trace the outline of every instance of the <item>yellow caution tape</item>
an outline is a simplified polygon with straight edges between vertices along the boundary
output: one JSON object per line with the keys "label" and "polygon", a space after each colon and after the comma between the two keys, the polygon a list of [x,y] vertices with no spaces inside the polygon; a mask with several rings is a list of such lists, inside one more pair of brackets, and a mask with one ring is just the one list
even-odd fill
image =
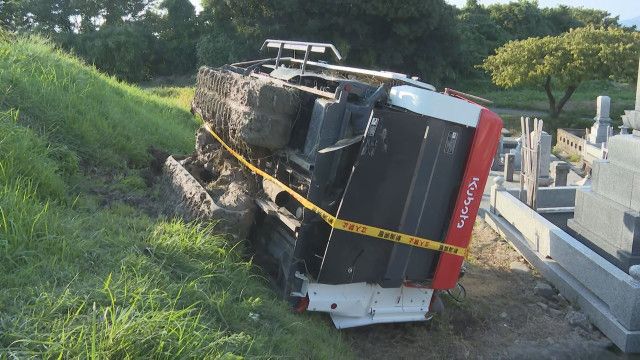
{"label": "yellow caution tape", "polygon": [[241,163],[251,170],[254,173],[278,185],[281,189],[289,194],[303,206],[309,210],[317,214],[329,225],[333,228],[339,230],[386,240],[398,243],[460,256],[466,257],[467,253],[467,248],[450,245],[435,241],[372,226],[362,224],[337,218],[299,194],[277,179],[252,164],[241,155],[227,145],[219,135],[215,133],[209,125],[205,123],[205,127],[210,134],[232,155]]}

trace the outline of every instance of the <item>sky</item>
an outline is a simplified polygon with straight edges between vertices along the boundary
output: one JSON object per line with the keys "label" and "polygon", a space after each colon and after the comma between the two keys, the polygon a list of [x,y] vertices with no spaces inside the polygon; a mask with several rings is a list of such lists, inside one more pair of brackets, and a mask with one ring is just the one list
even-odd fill
{"label": "sky", "polygon": [[[605,10],[615,16],[619,15],[621,20],[626,20],[640,16],[640,0],[538,0],[539,6],[542,7],[554,7],[560,5],[566,5],[576,7],[581,7]],[[507,3],[514,0],[479,0],[478,2],[485,5],[496,3]],[[467,0],[445,0],[445,1],[458,7],[463,7]]]}
{"label": "sky", "polygon": [[[615,16],[619,15],[621,20],[626,20],[640,16],[640,0],[538,0],[540,7],[554,7],[558,5],[580,6],[588,8],[592,8],[605,10]],[[507,3],[515,0],[479,0],[479,3],[486,5],[496,3]],[[466,3],[466,0],[444,0],[449,3],[461,7]],[[191,0],[191,1],[199,12],[201,0]]]}
{"label": "sky", "polygon": [[190,0],[190,2],[194,5],[196,9],[196,13],[198,13],[202,10],[201,1],[202,0]]}

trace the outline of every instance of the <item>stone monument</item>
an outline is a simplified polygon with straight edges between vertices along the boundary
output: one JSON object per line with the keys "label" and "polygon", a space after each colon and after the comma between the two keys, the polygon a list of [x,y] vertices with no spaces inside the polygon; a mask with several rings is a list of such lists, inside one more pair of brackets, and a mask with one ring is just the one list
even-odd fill
{"label": "stone monument", "polygon": [[514,181],[515,159],[515,155],[511,153],[509,153],[504,155],[504,167],[503,171],[504,175],[503,175],[505,180],[509,182],[513,182]]}
{"label": "stone monument", "polygon": [[568,220],[568,226],[583,238],[586,245],[627,273],[631,266],[640,264],[640,80],[636,95],[635,109],[626,111],[622,118],[625,125],[634,134],[624,134],[610,137],[608,141],[608,160],[594,160],[592,167],[592,187],[577,189],[574,218]]}
{"label": "stone monument", "polygon": [[600,144],[606,142],[609,134],[609,130],[611,125],[610,110],[610,102],[611,100],[609,96],[597,96],[597,111],[595,119],[594,117],[595,122],[591,129],[588,141],[593,144]]}
{"label": "stone monument", "polygon": [[553,185],[556,187],[563,186],[567,186],[568,175],[571,169],[571,165],[564,161],[553,161],[551,164],[551,176],[553,179]]}
{"label": "stone monument", "polygon": [[546,131],[542,131],[540,137],[540,142],[539,147],[540,151],[539,160],[538,185],[541,186],[548,186],[552,184],[553,180],[550,176],[551,151],[552,137]]}
{"label": "stone monument", "polygon": [[516,149],[511,149],[509,153],[514,155],[514,168],[516,171],[520,171],[521,169],[522,146],[522,139],[518,137],[517,144],[515,148]]}
{"label": "stone monument", "polygon": [[[637,84],[636,92],[635,109],[633,110],[625,110],[623,117],[622,115],[623,125],[624,130],[629,129],[633,129],[633,133],[640,136],[640,78]],[[640,75],[640,61],[639,63],[639,77]]]}

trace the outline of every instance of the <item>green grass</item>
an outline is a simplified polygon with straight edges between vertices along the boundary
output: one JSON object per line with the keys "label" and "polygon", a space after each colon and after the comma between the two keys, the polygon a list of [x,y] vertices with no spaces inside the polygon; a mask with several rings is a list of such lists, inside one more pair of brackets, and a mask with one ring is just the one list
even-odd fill
{"label": "green grass", "polygon": [[160,204],[164,195],[155,187],[147,187],[142,175],[148,163],[147,147],[153,146],[169,152],[189,152],[192,146],[195,121],[177,102],[107,78],[72,57],[54,50],[48,42],[37,38],[22,38],[0,41],[0,231],[0,358],[197,358],[348,358],[353,356],[338,332],[312,317],[292,315],[285,303],[275,298],[258,271],[243,255],[242,245],[216,233],[214,224],[200,225],[145,212],[130,199],[136,199],[150,207]]}
{"label": "green grass", "polygon": [[[591,123],[596,111],[596,98],[600,95],[610,96],[612,100],[611,117],[614,121],[614,125],[621,125],[620,117],[625,109],[633,109],[635,100],[635,87],[631,84],[624,84],[607,81],[590,81],[581,84],[565,106],[559,120],[552,119],[547,116],[542,116],[550,125],[555,122],[559,125],[552,127],[557,128],[568,124],[572,127],[582,127],[584,122]],[[543,89],[518,88],[514,89],[502,89],[493,85],[487,80],[475,80],[460,85],[460,90],[489,99],[493,101],[492,107],[531,110],[548,112],[548,100]],[[563,95],[560,90],[554,94],[557,100]],[[515,117],[519,120],[519,116],[510,115],[506,117]],[[517,128],[521,127],[518,122]]]}
{"label": "green grass", "polygon": [[169,87],[162,86],[160,87],[153,87],[144,89],[149,93],[164,98],[172,102],[182,108],[188,110],[190,110],[192,100],[194,96],[195,92],[195,87],[177,87],[173,86]]}
{"label": "green grass", "polygon": [[25,122],[52,141],[64,144],[79,155],[82,160],[101,166],[120,168],[125,164],[134,167],[147,165],[147,147],[154,146],[172,152],[182,151],[190,147],[195,123],[189,113],[176,107],[174,101],[150,95],[140,88],[122,85],[114,78],[101,75],[97,70],[82,67],[81,61],[58,51],[54,51],[46,41],[38,38],[21,38],[11,43],[5,42],[0,49],[0,106],[19,108]]}
{"label": "green grass", "polygon": [[[594,124],[592,119],[580,117],[569,114],[561,114],[558,118],[554,119],[542,116],[543,122],[543,130],[552,135],[554,143],[557,133],[557,129],[562,128],[575,128],[582,129],[590,127]],[[498,112],[504,123],[504,128],[510,131],[512,135],[510,136],[519,136],[521,129],[521,122],[520,120],[521,116],[512,114],[501,114]]]}
{"label": "green grass", "polygon": [[565,159],[567,161],[573,163],[577,163],[581,162],[582,158],[580,155],[574,154],[567,155],[564,151],[557,145],[552,148],[552,154],[559,158]]}

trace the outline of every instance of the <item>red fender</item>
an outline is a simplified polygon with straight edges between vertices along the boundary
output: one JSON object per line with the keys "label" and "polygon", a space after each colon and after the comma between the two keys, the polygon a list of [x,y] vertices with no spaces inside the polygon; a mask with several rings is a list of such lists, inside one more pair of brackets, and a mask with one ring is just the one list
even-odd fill
{"label": "red fender", "polygon": [[[480,116],[467,161],[462,183],[457,197],[455,209],[451,219],[444,243],[461,247],[468,247],[474,224],[482,198],[485,186],[497,148],[503,124],[500,116],[483,107]],[[450,254],[442,253],[436,268],[432,284],[432,289],[450,289],[456,286],[463,261],[463,257]]]}

